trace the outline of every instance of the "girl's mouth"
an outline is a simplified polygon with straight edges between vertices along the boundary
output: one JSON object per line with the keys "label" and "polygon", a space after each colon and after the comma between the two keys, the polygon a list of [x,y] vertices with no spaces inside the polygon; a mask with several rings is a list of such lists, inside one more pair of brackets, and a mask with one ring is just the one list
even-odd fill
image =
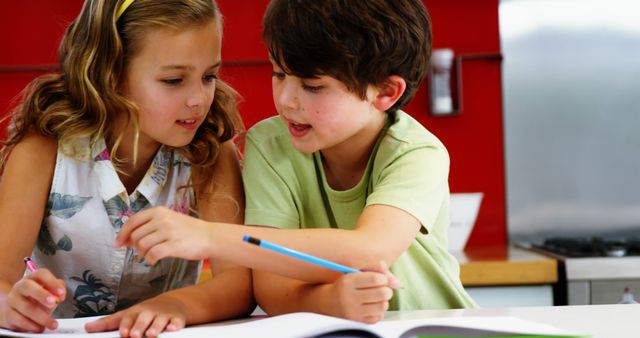
{"label": "girl's mouth", "polygon": [[182,127],[188,130],[192,130],[197,128],[198,126],[198,120],[196,119],[185,119],[183,120],[177,120],[176,123],[177,124]]}

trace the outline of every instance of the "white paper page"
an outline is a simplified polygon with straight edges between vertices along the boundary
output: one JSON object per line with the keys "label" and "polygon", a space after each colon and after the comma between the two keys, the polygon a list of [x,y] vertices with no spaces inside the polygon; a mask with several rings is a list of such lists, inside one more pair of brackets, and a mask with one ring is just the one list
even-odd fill
{"label": "white paper page", "polygon": [[[371,326],[371,330],[377,333],[382,337],[413,337],[418,334],[427,335],[438,335],[463,336],[480,332],[491,335],[502,334],[545,336],[552,336],[581,337],[584,335],[575,332],[571,332],[542,323],[519,319],[515,317],[501,316],[493,317],[446,317],[432,318],[389,321],[383,321]],[[411,328],[417,328],[412,331]]]}
{"label": "white paper page", "polygon": [[448,249],[451,251],[462,251],[474,226],[480,207],[483,196],[483,193],[452,193],[450,197],[450,215],[451,221],[448,230],[448,238],[449,242]]}
{"label": "white paper page", "polygon": [[200,338],[235,337],[246,338],[259,336],[264,337],[293,338],[310,337],[339,330],[356,329],[374,333],[382,337],[406,337],[402,335],[408,332],[407,338],[420,334],[459,335],[468,334],[474,330],[490,334],[500,333],[578,337],[582,335],[556,328],[545,324],[523,320],[513,317],[447,317],[383,321],[372,325],[311,313],[293,313],[284,315],[232,324],[220,323],[186,328],[177,332],[160,334],[160,338]]}
{"label": "white paper page", "polygon": [[286,338],[307,337],[337,330],[362,327],[366,326],[363,324],[343,319],[312,313],[306,313],[301,312],[294,313],[231,324],[219,323],[200,326],[189,327],[176,332],[163,333],[159,336],[162,338],[176,338],[180,337],[189,338],[213,338],[220,337],[227,338],[231,337],[238,338],[271,337]]}
{"label": "white paper page", "polygon": [[116,337],[120,337],[119,332],[115,331],[94,333],[87,333],[84,329],[84,325],[101,317],[84,317],[86,318],[57,319],[59,325],[56,330],[47,330],[43,333],[40,334],[36,333],[29,333],[15,332],[0,328],[0,336],[13,337],[30,337],[53,338],[77,337],[81,336],[94,337],[103,337],[107,338]]}

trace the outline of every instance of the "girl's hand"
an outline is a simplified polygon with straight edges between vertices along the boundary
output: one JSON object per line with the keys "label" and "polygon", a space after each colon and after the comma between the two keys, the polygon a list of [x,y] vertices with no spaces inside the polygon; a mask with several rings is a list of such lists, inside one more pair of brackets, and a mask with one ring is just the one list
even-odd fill
{"label": "girl's hand", "polygon": [[381,262],[376,266],[370,267],[362,269],[362,272],[346,274],[336,281],[334,285],[337,292],[341,316],[347,319],[368,323],[375,323],[384,318],[384,315],[389,306],[388,302],[393,295],[393,288],[398,288],[398,281],[390,272],[385,262]]}
{"label": "girl's hand", "polygon": [[133,247],[143,256],[148,263],[153,264],[164,257],[174,257],[192,260],[199,260],[208,257],[208,251],[210,247],[210,227],[207,222],[176,212],[165,207],[156,207],[141,211],[131,216],[123,226],[116,238],[115,244],[117,247],[124,246]]}
{"label": "girl's hand", "polygon": [[40,269],[35,272],[31,273],[14,284],[12,288],[4,300],[0,305],[0,326],[14,331],[27,332],[43,332],[45,328],[52,329],[56,329],[58,325],[51,315],[58,303],[64,299],[66,295],[66,287],[64,281],[57,279],[48,269]]}
{"label": "girl's hand", "polygon": [[130,337],[134,338],[149,337],[155,337],[164,331],[176,331],[183,328],[186,322],[187,310],[182,303],[172,298],[164,296],[160,296],[135,305],[127,309],[86,324],[84,329],[88,332],[95,332],[110,331],[118,329],[121,337]]}

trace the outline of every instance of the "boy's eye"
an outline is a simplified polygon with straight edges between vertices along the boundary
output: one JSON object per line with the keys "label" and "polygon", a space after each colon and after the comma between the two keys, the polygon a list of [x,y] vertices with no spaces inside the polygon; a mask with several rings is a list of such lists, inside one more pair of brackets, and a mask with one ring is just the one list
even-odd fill
{"label": "boy's eye", "polygon": [[319,91],[324,87],[320,86],[312,86],[304,84],[302,86],[304,90],[311,92],[317,92]]}
{"label": "boy's eye", "polygon": [[176,85],[181,83],[182,81],[182,79],[180,78],[175,78],[171,79],[165,79],[161,81],[169,85]]}
{"label": "boy's eye", "polygon": [[274,77],[280,80],[284,79],[285,78],[285,74],[283,72],[279,72],[273,71],[272,73],[272,77]]}

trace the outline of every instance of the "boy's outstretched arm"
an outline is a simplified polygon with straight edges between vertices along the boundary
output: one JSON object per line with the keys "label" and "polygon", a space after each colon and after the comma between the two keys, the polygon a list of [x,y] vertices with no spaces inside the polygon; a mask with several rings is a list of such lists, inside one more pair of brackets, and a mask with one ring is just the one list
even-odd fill
{"label": "boy's outstretched arm", "polygon": [[373,205],[366,208],[360,217],[354,230],[328,229],[277,229],[262,227],[241,227],[232,224],[218,223],[210,223],[173,212],[167,209],[157,208],[142,211],[131,217],[118,236],[119,244],[135,247],[150,264],[163,257],[177,257],[189,259],[198,259],[209,256],[246,266],[313,283],[322,282],[332,282],[340,277],[339,273],[332,271],[243,242],[243,236],[248,235],[355,268],[360,269],[370,262],[384,261],[390,266],[408,248],[418,233],[421,226],[420,222],[407,212],[394,207],[383,205]]}
{"label": "boy's outstretched arm", "polygon": [[389,271],[385,263],[382,262],[376,266],[364,268],[364,272],[347,274],[342,276],[333,283],[308,283],[257,270],[253,270],[254,294],[261,308],[270,315],[276,315],[294,312],[314,312],[369,323],[375,323],[382,319],[389,305],[388,301],[393,295],[392,287],[397,285],[395,278]]}

